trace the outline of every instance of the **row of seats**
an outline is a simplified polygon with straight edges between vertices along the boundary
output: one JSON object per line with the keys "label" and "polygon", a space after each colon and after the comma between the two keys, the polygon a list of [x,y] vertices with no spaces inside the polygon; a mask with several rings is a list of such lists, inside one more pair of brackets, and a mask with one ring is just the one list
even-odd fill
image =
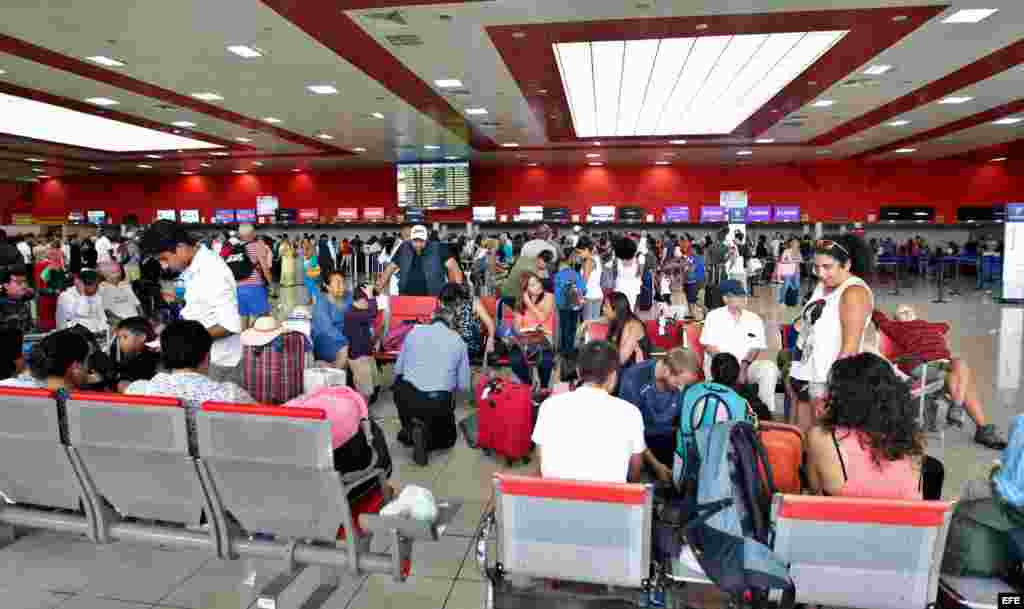
{"label": "row of seats", "polygon": [[[287,575],[293,579],[308,565],[352,572],[387,573],[400,582],[409,574],[413,540],[437,540],[460,505],[441,501],[441,518],[433,524],[361,514],[349,504],[348,490],[384,473],[373,463],[361,472],[343,475],[334,470],[330,424],[323,410],[246,404],[206,403],[195,415],[196,452],[190,451],[187,413],[177,399],[87,392],[58,395],[43,389],[0,388],[0,490],[13,504],[0,503],[0,524],[7,525],[6,540],[13,538],[11,526],[36,527],[81,533],[99,544],[121,540],[203,550],[224,560],[243,557],[284,558],[294,566]],[[369,544],[373,533],[387,534],[392,542],[390,553],[370,553]],[[382,501],[371,501],[370,511],[379,511]],[[363,421],[363,432],[372,437],[369,421]]]}
{"label": "row of seats", "polygon": [[[508,582],[516,575],[623,587],[617,592],[638,599],[648,587],[664,584],[711,583],[704,574],[676,563],[661,583],[652,578],[652,555],[653,489],[649,485],[596,483],[499,475],[494,478],[496,505],[493,518],[481,531],[481,542],[494,533],[496,544],[492,558],[478,551],[478,564],[492,583],[496,607],[502,595],[519,596],[523,593]],[[935,603],[939,581],[939,567],[953,507],[951,503],[826,497],[779,494],[773,498],[772,519],[775,532],[774,551],[789,564],[798,603],[879,609],[923,609]],[[537,593],[548,598],[532,598],[534,606],[546,606],[552,598],[571,593],[549,588]],[[551,525],[573,521],[573,527]]]}

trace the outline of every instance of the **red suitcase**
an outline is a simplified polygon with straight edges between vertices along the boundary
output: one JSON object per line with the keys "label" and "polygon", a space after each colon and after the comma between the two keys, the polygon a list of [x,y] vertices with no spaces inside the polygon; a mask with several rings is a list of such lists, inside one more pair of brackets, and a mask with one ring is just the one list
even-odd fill
{"label": "red suitcase", "polygon": [[510,464],[521,459],[526,463],[530,461],[531,440],[534,423],[534,415],[532,387],[518,382],[488,375],[486,366],[475,390],[477,406],[478,427],[477,446],[485,451],[492,451],[506,458]]}
{"label": "red suitcase", "polygon": [[685,343],[685,322],[681,320],[673,320],[665,319],[663,333],[658,319],[645,322],[646,333],[656,353],[664,353],[674,348],[683,346]]}

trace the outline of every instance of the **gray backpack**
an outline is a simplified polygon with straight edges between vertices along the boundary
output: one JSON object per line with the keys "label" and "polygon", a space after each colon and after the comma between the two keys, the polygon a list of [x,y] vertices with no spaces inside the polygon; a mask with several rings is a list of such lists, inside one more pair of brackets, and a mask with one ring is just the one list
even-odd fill
{"label": "gray backpack", "polygon": [[780,589],[784,592],[779,609],[793,607],[796,592],[787,566],[773,551],[774,531],[770,522],[770,505],[774,489],[772,471],[764,448],[753,425],[745,421],[728,421],[694,430],[699,460],[700,458],[696,507],[684,529],[698,561],[708,577],[722,590],[739,600],[747,593],[765,600],[769,590]]}

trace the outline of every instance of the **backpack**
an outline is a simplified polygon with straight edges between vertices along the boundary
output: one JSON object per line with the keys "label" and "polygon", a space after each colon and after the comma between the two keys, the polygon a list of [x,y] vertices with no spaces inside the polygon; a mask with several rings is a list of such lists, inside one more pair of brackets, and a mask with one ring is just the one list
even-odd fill
{"label": "backpack", "polygon": [[636,305],[637,310],[647,311],[652,308],[654,300],[654,285],[652,273],[649,271],[644,271],[641,283],[641,290],[637,298]]}
{"label": "backpack", "polygon": [[227,256],[225,256],[225,261],[232,273],[233,277],[237,280],[242,280],[251,276],[255,268],[246,250],[245,244],[232,245]]}
{"label": "backpack", "polygon": [[698,431],[707,429],[714,425],[723,409],[726,421],[755,420],[747,401],[734,390],[721,384],[710,382],[702,382],[687,387],[679,396],[679,423],[676,436],[676,456],[673,477],[681,487],[693,486],[696,482],[699,465],[696,449],[695,437]]}
{"label": "backpack", "polygon": [[560,305],[559,309],[565,311],[574,311],[579,309],[582,304],[582,297],[574,281],[571,277],[570,280],[563,282],[559,288],[560,301]]}
{"label": "backpack", "polygon": [[770,520],[771,498],[775,491],[771,466],[765,450],[753,425],[745,421],[728,421],[700,429],[695,434],[697,453],[701,460],[697,485],[697,501],[693,515],[685,527],[685,534],[701,567],[709,578],[724,592],[739,600],[749,592],[763,603],[770,589],[783,589],[783,595],[778,605],[780,609],[791,608],[795,601],[795,587],[787,564],[773,552],[774,533]]}

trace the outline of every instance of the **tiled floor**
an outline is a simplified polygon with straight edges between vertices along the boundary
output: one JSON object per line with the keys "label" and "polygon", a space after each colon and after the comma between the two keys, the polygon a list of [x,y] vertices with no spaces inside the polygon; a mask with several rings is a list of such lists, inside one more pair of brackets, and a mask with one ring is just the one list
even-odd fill
{"label": "tiled floor", "polygon": [[[224,562],[195,551],[174,551],[121,543],[100,548],[79,537],[37,531],[0,550],[0,609],[137,609],[143,607],[177,609],[236,609],[250,606],[259,587],[284,566],[273,562],[248,560]],[[439,543],[416,546],[412,578],[400,585],[383,576],[344,578],[338,591],[326,602],[327,609],[474,609],[482,606],[483,590],[470,541],[482,512],[491,499],[491,476],[507,467],[460,442],[453,450],[432,454],[429,465],[423,469],[411,463],[410,451],[393,441],[399,426],[389,392],[372,409],[389,437],[396,469],[392,480],[398,485],[417,484],[429,488],[439,497],[459,498],[467,503],[444,539]],[[966,357],[977,374],[979,388],[990,419],[1005,431],[1008,420],[1018,412],[1022,359],[1021,329],[1024,324],[1024,309],[997,305],[986,295],[969,288],[946,304],[933,304],[934,288],[920,284],[898,296],[889,295],[889,285],[875,288],[878,305],[892,312],[898,302],[914,303],[924,318],[952,323],[950,338],[954,352]],[[985,470],[998,453],[972,444],[973,425],[967,429],[946,431],[944,446],[933,440],[928,450],[943,460],[946,467],[945,497],[954,498],[965,480]],[[777,323],[790,320],[795,312],[770,302],[770,288],[761,287],[750,307],[763,315],[777,350]],[[284,301],[301,303],[306,297],[301,292],[285,290]],[[463,406],[457,416],[469,413]]]}

